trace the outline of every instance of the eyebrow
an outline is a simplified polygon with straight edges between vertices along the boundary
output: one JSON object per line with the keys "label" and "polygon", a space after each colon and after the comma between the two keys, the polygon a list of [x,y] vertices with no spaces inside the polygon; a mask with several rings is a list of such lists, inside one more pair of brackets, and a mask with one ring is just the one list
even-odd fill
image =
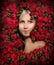
{"label": "eyebrow", "polygon": [[18,22],[24,21],[25,20],[22,20]]}

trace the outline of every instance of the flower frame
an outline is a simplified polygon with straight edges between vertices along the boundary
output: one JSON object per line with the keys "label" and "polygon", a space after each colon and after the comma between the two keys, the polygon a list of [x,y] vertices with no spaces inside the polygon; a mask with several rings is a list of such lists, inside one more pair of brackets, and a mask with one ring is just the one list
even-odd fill
{"label": "flower frame", "polygon": [[[54,58],[53,51],[54,53],[54,48],[53,44],[54,46],[54,40],[53,42],[54,38],[54,35],[53,37],[54,32],[53,25],[53,19],[54,21],[53,16],[53,8],[50,8],[49,5],[46,5],[49,3],[45,4],[43,3],[46,2],[45,0],[44,1],[42,0],[37,1],[37,0],[35,1],[31,0],[25,1],[27,0],[22,1],[24,0],[20,1],[22,0],[15,0],[17,1],[13,0],[9,0],[11,1],[7,0],[9,1],[3,2],[4,6],[3,8],[2,6],[2,10],[1,14],[2,12],[1,16],[2,14],[1,22],[2,26],[1,24],[1,35],[0,33],[1,41],[0,47],[1,49],[0,64],[3,65],[37,65],[35,64],[40,65],[48,65],[54,63],[54,61],[53,63],[54,59],[53,56]],[[36,27],[34,31],[31,32],[31,35],[34,35],[37,40],[42,40],[46,42],[46,44],[43,48],[35,49],[31,52],[29,53],[24,53],[23,51],[25,44],[22,43],[24,43],[19,36],[18,31],[18,18],[20,14],[20,11],[23,11],[20,9],[24,9],[23,8],[28,10],[28,8],[31,12],[31,15],[33,15],[37,18],[38,18],[36,23]]]}

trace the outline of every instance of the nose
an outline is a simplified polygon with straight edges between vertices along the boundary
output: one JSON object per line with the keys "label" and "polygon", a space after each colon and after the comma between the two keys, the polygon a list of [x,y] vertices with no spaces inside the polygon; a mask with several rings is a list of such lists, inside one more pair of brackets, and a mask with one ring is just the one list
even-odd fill
{"label": "nose", "polygon": [[28,29],[28,24],[26,22],[24,25],[24,29]]}

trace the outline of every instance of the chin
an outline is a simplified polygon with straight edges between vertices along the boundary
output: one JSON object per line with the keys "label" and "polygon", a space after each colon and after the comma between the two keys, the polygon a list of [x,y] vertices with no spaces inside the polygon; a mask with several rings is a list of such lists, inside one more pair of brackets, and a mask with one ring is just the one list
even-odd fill
{"label": "chin", "polygon": [[22,36],[26,37],[29,37],[31,35],[28,34],[26,34]]}

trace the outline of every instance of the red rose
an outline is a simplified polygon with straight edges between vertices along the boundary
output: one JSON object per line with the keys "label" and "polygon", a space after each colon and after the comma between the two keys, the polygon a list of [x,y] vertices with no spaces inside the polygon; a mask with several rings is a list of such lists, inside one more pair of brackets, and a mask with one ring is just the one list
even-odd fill
{"label": "red rose", "polygon": [[12,53],[11,56],[12,59],[15,59],[16,58],[16,54],[14,53]]}
{"label": "red rose", "polygon": [[41,0],[42,3],[46,3],[46,0]]}
{"label": "red rose", "polygon": [[[7,7],[8,3],[9,2],[5,1],[3,3],[4,7]],[[4,8],[3,9],[4,11]]]}
{"label": "red rose", "polygon": [[21,61],[19,65],[25,65],[25,61]]}
{"label": "red rose", "polygon": [[40,33],[38,32],[36,32],[35,35],[36,38],[39,38],[40,37]]}
{"label": "red rose", "polygon": [[4,64],[4,60],[0,60],[0,65],[3,65]]}
{"label": "red rose", "polygon": [[43,29],[39,27],[38,30],[39,32],[43,32]]}
{"label": "red rose", "polygon": [[16,19],[17,18],[15,13],[13,13],[12,16],[13,19]]}
{"label": "red rose", "polygon": [[29,34],[34,36],[35,34],[35,32],[34,31],[30,31],[32,32]]}
{"label": "red rose", "polygon": [[52,27],[53,26],[52,23],[47,23],[47,25],[46,23],[47,27]]}
{"label": "red rose", "polygon": [[15,43],[14,42],[10,42],[9,46],[10,44],[10,47],[14,47],[15,45]]}
{"label": "red rose", "polygon": [[8,52],[13,52],[13,51],[12,47],[8,47]]}
{"label": "red rose", "polygon": [[37,59],[35,57],[33,60],[34,63],[37,63]]}
{"label": "red rose", "polygon": [[40,9],[39,7],[36,7],[36,10],[37,12],[41,10]]}
{"label": "red rose", "polygon": [[46,57],[50,55],[49,54],[47,50],[48,49],[43,49],[44,54]]}
{"label": "red rose", "polygon": [[12,39],[16,39],[17,38],[17,34],[12,34],[11,37]]}
{"label": "red rose", "polygon": [[3,59],[4,63],[7,62],[8,62],[9,58],[8,57],[4,57]]}
{"label": "red rose", "polygon": [[4,34],[8,34],[9,32],[9,30],[4,30]]}
{"label": "red rose", "polygon": [[52,41],[48,40],[46,42],[47,45],[50,45],[48,44]]}
{"label": "red rose", "polygon": [[40,15],[38,18],[38,21],[42,21],[43,19],[42,15],[41,17]]}
{"label": "red rose", "polygon": [[10,24],[11,20],[11,18],[7,17],[2,19],[4,20],[3,21],[6,23]]}
{"label": "red rose", "polygon": [[43,27],[43,23],[39,21],[35,24],[39,27]]}
{"label": "red rose", "polygon": [[11,11],[15,13],[16,11],[17,13],[16,3],[10,3],[8,6],[8,7]]}
{"label": "red rose", "polygon": [[26,2],[25,3],[23,2],[20,3],[20,8],[26,7],[26,5],[27,7]]}
{"label": "red rose", "polygon": [[2,12],[2,16],[4,16],[8,15],[8,12],[4,10]]}
{"label": "red rose", "polygon": [[32,11],[36,10],[36,3],[32,3],[32,4],[29,10]]}
{"label": "red rose", "polygon": [[38,49],[34,49],[33,53],[34,55],[35,57],[36,55],[36,54],[38,51]]}
{"label": "red rose", "polygon": [[47,11],[48,14],[51,14],[52,13],[52,9],[48,8]]}
{"label": "red rose", "polygon": [[31,59],[30,55],[28,55],[26,56],[27,60],[27,63],[29,63]]}
{"label": "red rose", "polygon": [[8,46],[4,46],[4,49],[1,51],[5,54],[8,53]]}
{"label": "red rose", "polygon": [[35,12],[35,14],[33,15],[39,16],[39,12]]}
{"label": "red rose", "polygon": [[44,40],[45,39],[45,35],[43,34],[42,33],[39,37],[40,40]]}
{"label": "red rose", "polygon": [[43,56],[41,56],[40,59],[43,63],[45,61],[45,57]]}
{"label": "red rose", "polygon": [[44,17],[46,18],[43,18],[43,21],[46,23],[49,21],[48,18]]}
{"label": "red rose", "polygon": [[8,17],[4,18],[3,17],[3,21],[5,22],[5,27],[7,27],[12,28],[10,29],[16,28],[17,24],[18,25],[16,20],[12,19]]}
{"label": "red rose", "polygon": [[10,55],[12,54],[8,53],[7,52],[6,57],[10,58],[12,56]]}
{"label": "red rose", "polygon": [[16,39],[18,40],[14,41],[15,45],[14,47],[17,47],[15,48],[20,47],[24,44],[23,43],[21,39]]}
{"label": "red rose", "polygon": [[47,31],[45,31],[45,35],[49,37],[50,35],[51,34]]}

